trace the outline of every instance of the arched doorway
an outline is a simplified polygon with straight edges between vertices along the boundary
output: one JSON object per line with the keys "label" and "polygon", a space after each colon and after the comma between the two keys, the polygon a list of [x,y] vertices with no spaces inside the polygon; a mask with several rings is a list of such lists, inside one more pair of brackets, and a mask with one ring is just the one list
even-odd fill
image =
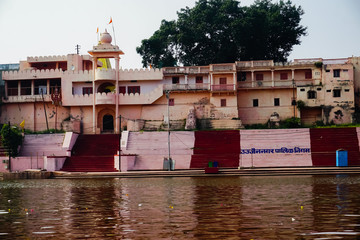
{"label": "arched doorway", "polygon": [[98,88],[97,92],[99,93],[103,93],[103,92],[107,93],[116,91],[115,90],[115,88],[114,84],[107,82],[102,84],[101,84]]}
{"label": "arched doorway", "polygon": [[107,114],[103,116],[103,132],[113,132],[114,130],[114,119],[112,115]]}

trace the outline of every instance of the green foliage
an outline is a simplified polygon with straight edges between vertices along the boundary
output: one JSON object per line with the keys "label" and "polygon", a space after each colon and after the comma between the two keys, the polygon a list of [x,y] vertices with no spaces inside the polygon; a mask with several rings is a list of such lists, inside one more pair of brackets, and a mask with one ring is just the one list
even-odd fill
{"label": "green foliage", "polygon": [[298,100],[297,103],[297,108],[301,110],[303,108],[306,106],[305,102],[301,100]]}
{"label": "green foliage", "polygon": [[286,119],[285,120],[280,122],[280,127],[283,128],[297,128],[301,127],[301,119],[299,118],[294,117]]}
{"label": "green foliage", "polygon": [[22,143],[23,139],[21,133],[21,132],[17,127],[13,126],[9,126],[8,124],[4,124],[0,132],[2,140],[2,144],[4,148],[9,150],[9,155],[12,157],[16,157],[18,154],[18,145],[19,147]]}
{"label": "green foliage", "polygon": [[325,126],[324,122],[321,120],[319,120],[315,122],[315,126]]}
{"label": "green foliage", "polygon": [[146,67],[150,64],[157,68],[181,64],[186,65],[206,65],[214,63],[227,63],[239,60],[265,60],[272,59],[279,62],[285,62],[294,45],[300,44],[300,37],[306,34],[306,28],[300,25],[301,17],[304,13],[301,7],[297,7],[290,1],[281,1],[273,3],[269,0],[257,0],[250,6],[242,7],[237,0],[199,0],[193,8],[186,7],[180,10],[176,21],[162,21],[159,29],[148,39],[142,40],[141,46],[136,49],[142,57],[143,66]]}
{"label": "green foliage", "polygon": [[55,132],[55,129],[52,129],[40,131],[33,131],[26,129],[25,130],[25,134],[45,134],[60,133],[65,133],[65,131],[63,130],[59,130],[58,128]]}
{"label": "green foliage", "polygon": [[322,68],[323,64],[323,62],[319,61],[314,63],[315,67],[320,68]]}
{"label": "green foliage", "polygon": [[248,124],[250,125],[245,125],[245,129],[266,129],[268,128],[268,124]]}

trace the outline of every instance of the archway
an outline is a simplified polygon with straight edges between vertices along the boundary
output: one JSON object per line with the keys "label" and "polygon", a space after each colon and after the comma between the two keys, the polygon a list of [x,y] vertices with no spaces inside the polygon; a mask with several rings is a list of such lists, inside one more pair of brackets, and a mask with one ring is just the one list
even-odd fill
{"label": "archway", "polygon": [[114,119],[112,115],[107,114],[103,116],[103,132],[113,132],[114,130]]}
{"label": "archway", "polygon": [[107,82],[102,84],[98,87],[98,88],[97,92],[99,93],[103,93],[103,92],[107,93],[109,92],[113,92],[115,91],[115,87],[114,84]]}

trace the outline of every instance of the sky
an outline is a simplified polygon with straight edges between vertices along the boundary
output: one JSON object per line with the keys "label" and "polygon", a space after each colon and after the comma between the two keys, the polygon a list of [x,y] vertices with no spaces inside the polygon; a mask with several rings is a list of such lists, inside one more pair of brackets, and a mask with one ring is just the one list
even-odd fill
{"label": "sky", "polygon": [[[76,53],[75,46],[80,45],[80,54],[87,54],[97,42],[97,26],[102,33],[106,28],[125,55],[122,56],[120,65],[123,69],[142,68],[141,56],[136,53],[136,47],[141,45],[141,40],[149,38],[159,27],[162,19],[171,20],[177,20],[177,11],[187,6],[191,8],[195,5],[196,0],[154,0],[150,1],[144,0],[64,0],[60,1],[48,0],[0,0],[0,64],[15,63],[24,60],[29,56],[39,56],[62,55]],[[301,37],[301,45],[295,45],[288,60],[303,58],[339,58],[355,56],[360,56],[360,0],[292,0],[293,4],[300,6],[304,9],[305,13],[302,17],[301,25],[308,27],[307,36]],[[241,6],[252,4],[255,0],[242,0]],[[112,16],[113,25],[107,24]],[[112,31],[114,26],[115,38]]]}

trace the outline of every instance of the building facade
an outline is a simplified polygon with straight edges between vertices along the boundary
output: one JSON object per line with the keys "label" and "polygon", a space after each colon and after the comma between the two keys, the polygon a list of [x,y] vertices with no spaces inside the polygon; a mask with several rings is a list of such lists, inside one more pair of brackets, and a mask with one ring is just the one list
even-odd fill
{"label": "building facade", "polygon": [[[52,128],[70,130],[85,133],[118,132],[126,126],[131,130],[130,123],[139,120],[154,121],[183,120],[187,118],[190,112],[194,112],[197,119],[240,119],[244,124],[267,123],[272,116],[276,115],[281,120],[299,116],[304,124],[313,124],[318,121],[338,124],[352,122],[355,109],[355,93],[359,85],[354,78],[359,75],[358,58],[334,59],[299,59],[289,63],[276,63],[272,61],[241,61],[223,64],[211,64],[207,66],[172,67],[157,69],[124,70],[120,69],[120,56],[124,53],[116,46],[111,44],[111,36],[106,32],[101,35],[101,41],[89,51],[89,55],[70,54],[66,56],[28,57],[26,61],[20,62],[20,69],[16,71],[7,71],[2,74],[5,86],[0,122],[18,124],[25,120],[25,128],[36,131]],[[114,59],[116,67],[110,68],[104,66],[104,59]]]}

